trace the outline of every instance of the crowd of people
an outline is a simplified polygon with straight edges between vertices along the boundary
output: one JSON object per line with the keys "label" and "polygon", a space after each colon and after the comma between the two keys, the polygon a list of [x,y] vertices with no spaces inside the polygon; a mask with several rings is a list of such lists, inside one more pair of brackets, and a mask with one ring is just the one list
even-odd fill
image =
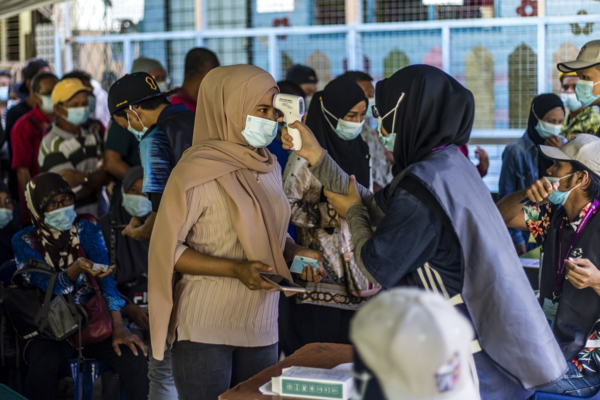
{"label": "crowd of people", "polygon": [[[253,65],[220,66],[218,56],[206,48],[191,48],[186,57],[183,85],[171,90],[169,75],[159,61],[142,57],[105,92],[87,72],[76,70],[58,78],[44,59],[29,59],[17,84],[8,71],[0,71],[0,144],[3,150],[0,189],[0,268],[21,267],[36,259],[56,275],[28,271],[25,284],[82,300],[98,286],[112,320],[112,336],[83,347],[83,355],[105,362],[120,376],[127,399],[216,399],[219,395],[311,342],[354,344],[356,376],[375,376],[360,387],[360,399],[390,399],[411,389],[388,377],[408,372],[381,367],[377,360],[403,356],[392,345],[376,341],[355,317],[358,310],[380,308],[399,300],[419,303],[417,290],[405,297],[382,293],[403,285],[439,293],[458,313],[457,332],[474,336],[470,354],[460,356],[472,364],[452,371],[469,375],[445,382],[439,393],[462,389],[465,379],[475,384],[482,399],[528,399],[535,389],[586,398],[600,387],[600,367],[596,344],[600,332],[600,254],[595,246],[600,228],[600,136],[600,40],[584,45],[577,59],[559,64],[561,91],[534,97],[525,134],[505,148],[496,205],[481,178],[487,174],[490,159],[482,148],[476,148],[477,167],[468,158],[475,106],[472,93],[440,69],[424,65],[411,65],[376,83],[365,71],[347,71],[319,89],[317,73],[306,65],[292,65],[283,81],[276,82],[269,73]],[[70,341],[35,337],[22,344],[27,368],[23,395],[32,400],[56,398],[61,365],[77,353]],[[299,131],[302,145],[297,147],[273,99],[280,92],[304,98],[306,116],[288,126]],[[518,257],[540,245],[542,250],[538,298],[527,280]],[[307,289],[303,293],[286,298],[263,275],[276,274]],[[316,262],[291,273],[290,265],[298,255]],[[390,309],[390,318],[399,318],[399,311]],[[371,310],[360,319],[370,321]]]}

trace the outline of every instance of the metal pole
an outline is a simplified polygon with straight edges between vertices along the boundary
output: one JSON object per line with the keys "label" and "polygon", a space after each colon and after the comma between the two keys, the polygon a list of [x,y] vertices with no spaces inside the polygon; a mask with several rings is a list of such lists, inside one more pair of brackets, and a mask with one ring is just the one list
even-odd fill
{"label": "metal pole", "polygon": [[63,74],[62,58],[61,39],[59,33],[55,31],[54,38],[54,72],[56,76],[61,77]]}
{"label": "metal pole", "polygon": [[442,29],[442,68],[444,72],[450,74],[450,45],[451,47],[450,26],[443,26]]}
{"label": "metal pole", "polygon": [[71,1],[67,1],[62,4],[62,28],[64,48],[64,69],[67,71],[73,71],[73,63],[72,38],[71,11]]}
{"label": "metal pole", "polygon": [[124,74],[127,74],[131,72],[133,61],[134,54],[133,43],[129,38],[126,38],[123,42],[123,59],[124,66],[123,64],[124,71],[123,69]]}
{"label": "metal pole", "polygon": [[268,65],[269,73],[273,76],[276,81],[280,81],[281,70],[279,53],[277,40],[277,36],[274,34],[270,34],[268,37]]}
{"label": "metal pole", "polygon": [[538,58],[537,62],[538,74],[538,83],[537,85],[538,93],[542,93],[546,91],[546,84],[547,86],[546,77],[546,25],[543,17],[539,18],[537,28],[537,54]]}
{"label": "metal pole", "polygon": [[347,52],[347,66],[348,70],[353,70],[362,69],[360,66],[362,57],[360,49],[360,42],[356,28],[357,24],[362,24],[362,4],[361,0],[345,0],[345,15],[346,25],[348,28],[346,40]]}
{"label": "metal pole", "polygon": [[206,21],[206,1],[202,0],[194,0],[195,22],[195,29],[197,34],[195,38],[196,42],[196,47],[205,47],[203,35],[201,35],[201,31],[208,28]]}

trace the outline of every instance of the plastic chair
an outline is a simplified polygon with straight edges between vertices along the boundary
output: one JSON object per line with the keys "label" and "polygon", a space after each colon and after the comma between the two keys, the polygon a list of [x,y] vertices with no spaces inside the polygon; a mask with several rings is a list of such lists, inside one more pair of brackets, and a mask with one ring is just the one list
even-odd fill
{"label": "plastic chair", "polygon": [[[558,394],[543,392],[535,392],[533,396],[529,399],[532,400],[572,400],[576,398],[571,396]],[[600,392],[599,392],[594,395],[590,397],[589,397],[585,399],[596,400],[600,400]]]}
{"label": "plastic chair", "polygon": [[[74,400],[93,400],[94,396],[94,384],[98,377],[104,373],[112,370],[108,364],[100,361],[87,359],[83,360],[83,371],[79,373],[78,369],[77,360],[70,360],[61,367],[61,372],[73,377],[75,389]],[[122,381],[121,380],[120,390],[121,400],[127,400],[124,393]],[[79,397],[79,382],[81,379],[82,389],[81,397]]]}

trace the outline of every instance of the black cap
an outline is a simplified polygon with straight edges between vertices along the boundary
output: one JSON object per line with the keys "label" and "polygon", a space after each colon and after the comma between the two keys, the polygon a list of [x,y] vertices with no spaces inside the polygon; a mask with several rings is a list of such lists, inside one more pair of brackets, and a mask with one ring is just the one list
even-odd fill
{"label": "black cap", "polygon": [[163,94],[158,87],[153,77],[145,72],[140,72],[129,74],[118,80],[110,87],[108,95],[108,106],[110,114],[113,115],[117,112],[130,106],[151,98],[159,96]]}
{"label": "black cap", "polygon": [[31,80],[38,72],[41,68],[46,67],[51,67],[46,60],[39,58],[32,58],[27,61],[22,71],[23,81],[19,86],[18,91],[26,95],[28,94],[28,90],[25,84],[25,80]]}
{"label": "black cap", "polygon": [[290,67],[287,72],[286,76],[286,80],[298,84],[298,85],[306,83],[318,83],[317,75],[313,69],[309,67],[304,65],[297,64]]}

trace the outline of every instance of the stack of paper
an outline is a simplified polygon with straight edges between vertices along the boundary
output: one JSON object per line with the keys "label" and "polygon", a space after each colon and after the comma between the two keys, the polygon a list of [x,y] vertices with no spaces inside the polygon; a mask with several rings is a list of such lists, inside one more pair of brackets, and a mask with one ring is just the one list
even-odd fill
{"label": "stack of paper", "polygon": [[272,381],[260,388],[262,394],[270,394],[291,397],[296,397],[314,399],[335,399],[346,400],[350,398],[350,394],[353,386],[352,364],[343,364],[331,370],[305,367],[293,367],[283,370],[283,374],[279,377],[272,378]]}

